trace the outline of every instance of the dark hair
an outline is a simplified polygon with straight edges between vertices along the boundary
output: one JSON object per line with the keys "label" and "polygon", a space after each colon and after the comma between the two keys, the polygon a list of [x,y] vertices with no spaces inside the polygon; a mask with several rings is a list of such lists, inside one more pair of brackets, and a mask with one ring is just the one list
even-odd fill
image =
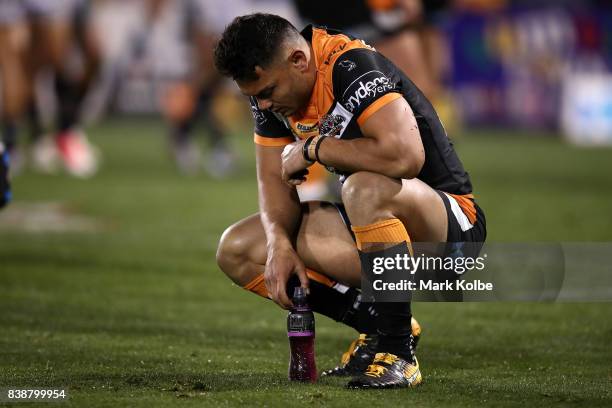
{"label": "dark hair", "polygon": [[287,20],[279,16],[270,14],[256,13],[237,17],[226,27],[214,51],[215,66],[220,73],[226,76],[231,76],[234,80],[247,81],[257,80],[258,76],[254,73],[256,65],[266,69],[274,60],[283,41],[291,35],[299,34],[296,28]]}

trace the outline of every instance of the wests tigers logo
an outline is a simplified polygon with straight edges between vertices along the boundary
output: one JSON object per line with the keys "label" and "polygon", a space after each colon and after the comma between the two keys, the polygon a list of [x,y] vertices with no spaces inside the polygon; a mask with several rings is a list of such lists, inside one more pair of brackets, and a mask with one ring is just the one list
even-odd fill
{"label": "wests tigers logo", "polygon": [[320,131],[320,135],[327,136],[335,136],[341,133],[342,129],[342,124],[345,120],[345,118],[339,115],[327,114],[329,115],[324,115],[322,119],[319,127]]}

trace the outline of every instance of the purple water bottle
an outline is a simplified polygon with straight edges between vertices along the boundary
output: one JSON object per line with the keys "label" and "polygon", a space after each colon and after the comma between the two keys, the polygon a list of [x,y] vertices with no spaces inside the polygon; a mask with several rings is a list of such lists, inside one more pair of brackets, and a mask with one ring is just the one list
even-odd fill
{"label": "purple water bottle", "polygon": [[290,381],[316,382],[317,376],[314,347],[315,331],[315,324],[314,315],[307,303],[306,294],[304,288],[300,287],[296,287],[294,291],[293,300],[294,307],[289,314],[287,320],[287,328],[290,345],[290,358],[288,374]]}

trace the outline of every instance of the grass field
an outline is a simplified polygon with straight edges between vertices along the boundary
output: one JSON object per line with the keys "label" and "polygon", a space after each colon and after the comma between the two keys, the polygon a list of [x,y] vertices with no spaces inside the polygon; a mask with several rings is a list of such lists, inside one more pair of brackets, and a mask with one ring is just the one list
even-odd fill
{"label": "grass field", "polygon": [[[250,137],[235,140],[245,159],[243,168],[231,183],[201,178],[178,178],[166,155],[162,125],[157,121],[113,121],[90,130],[94,140],[101,147],[105,159],[103,171],[91,181],[26,173],[14,180],[15,202],[0,217],[0,387],[41,387],[68,388],[71,399],[67,404],[82,407],[109,406],[421,406],[612,406],[612,304],[546,304],[516,303],[416,304],[413,308],[425,331],[418,353],[424,376],[424,385],[412,390],[358,392],[342,389],[343,382],[322,381],[315,385],[288,384],[286,377],[288,351],[283,310],[232,285],[218,270],[214,261],[217,239],[226,226],[256,210],[256,193]],[[457,147],[472,176],[480,203],[487,213],[490,241],[612,241],[612,150],[576,149],[550,137],[481,132],[457,140]],[[334,365],[355,334],[321,316],[317,320],[317,363],[320,369]],[[46,212],[53,213],[28,226],[18,219]]]}

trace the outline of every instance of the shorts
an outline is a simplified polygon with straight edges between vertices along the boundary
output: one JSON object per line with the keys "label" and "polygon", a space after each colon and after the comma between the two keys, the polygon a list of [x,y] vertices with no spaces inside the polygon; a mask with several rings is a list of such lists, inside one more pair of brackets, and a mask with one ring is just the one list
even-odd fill
{"label": "shorts", "polygon": [[[436,190],[444,203],[447,215],[448,222],[447,233],[447,240],[440,249],[443,257],[451,257],[455,258],[466,257],[474,258],[478,257],[486,239],[486,221],[484,213],[480,207],[474,202],[476,213],[476,218],[474,224],[470,223],[466,215],[461,209],[457,201],[451,196],[441,191]],[[447,301],[458,302],[463,301],[463,293],[460,291],[437,291],[432,298],[426,295],[423,299],[430,301]],[[443,270],[435,270],[435,278],[438,282],[453,281],[459,278],[465,271],[460,272],[453,270]],[[335,203],[335,205],[354,241],[355,241],[355,236],[351,228],[351,224],[343,203]],[[425,279],[422,277],[416,279]],[[426,244],[423,248],[427,248]]]}
{"label": "shorts", "polygon": [[63,19],[69,18],[75,7],[84,0],[0,0],[0,25],[8,25],[21,23],[30,18],[40,18]]}
{"label": "shorts", "polygon": [[[447,242],[452,243],[462,242],[475,243],[484,243],[486,239],[486,219],[483,210],[479,207],[477,203],[474,203],[476,211],[476,219],[473,226],[469,221],[453,197],[448,195],[442,191],[436,190],[444,203],[447,215],[448,222],[447,233]],[[333,203],[341,216],[343,221],[354,241],[355,237],[351,227],[351,223],[343,203]]]}
{"label": "shorts", "polygon": [[486,238],[486,219],[484,213],[477,203],[474,202],[476,213],[476,219],[473,225],[469,222],[466,216],[460,208],[456,200],[451,196],[441,191],[435,190],[443,200],[446,210],[448,219],[447,242],[485,242]]}

